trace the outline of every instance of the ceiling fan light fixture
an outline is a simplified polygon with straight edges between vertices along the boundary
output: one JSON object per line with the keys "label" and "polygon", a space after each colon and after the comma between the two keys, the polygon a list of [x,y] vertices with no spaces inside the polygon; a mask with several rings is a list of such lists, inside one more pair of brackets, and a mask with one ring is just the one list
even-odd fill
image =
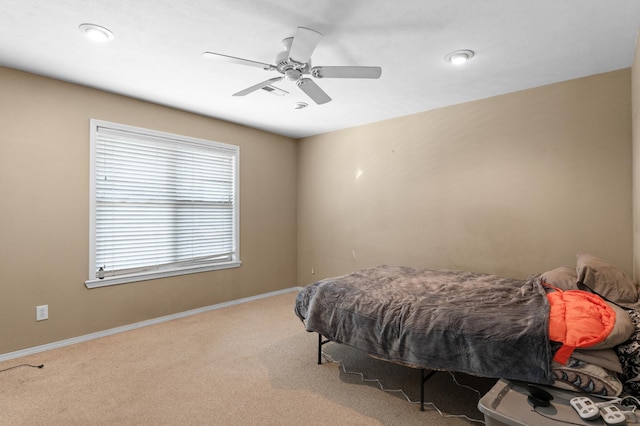
{"label": "ceiling fan light fixture", "polygon": [[465,49],[461,50],[458,50],[451,52],[445,56],[445,61],[450,63],[454,65],[461,65],[465,63],[475,55],[475,54],[472,50]]}
{"label": "ceiling fan light fixture", "polygon": [[291,68],[292,69],[287,69],[284,74],[285,78],[290,81],[296,81],[300,79],[302,75],[301,71],[297,69]]}
{"label": "ceiling fan light fixture", "polygon": [[106,42],[114,39],[114,34],[108,29],[104,27],[95,24],[85,23],[79,26],[80,31],[82,31],[87,37],[93,41],[100,42]]}

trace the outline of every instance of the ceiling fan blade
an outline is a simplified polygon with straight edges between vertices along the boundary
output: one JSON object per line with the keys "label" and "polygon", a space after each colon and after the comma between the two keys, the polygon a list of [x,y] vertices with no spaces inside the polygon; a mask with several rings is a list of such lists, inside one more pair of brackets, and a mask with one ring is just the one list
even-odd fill
{"label": "ceiling fan blade", "polygon": [[289,53],[289,59],[294,62],[302,64],[308,63],[312,54],[316,47],[322,35],[322,34],[313,30],[303,27],[298,27],[295,35],[293,39]]}
{"label": "ceiling fan blade", "polygon": [[254,85],[250,87],[238,92],[233,94],[233,96],[244,96],[255,91],[263,88],[283,79],[283,77],[277,77],[270,79]]}
{"label": "ceiling fan blade", "polygon": [[260,62],[231,56],[218,53],[210,52],[204,52],[202,55],[203,58],[210,59],[215,59],[233,63],[243,65],[261,68],[266,70],[270,70],[275,69],[275,66],[270,64]]}
{"label": "ceiling fan blade", "polygon": [[380,78],[382,71],[381,67],[359,66],[319,66],[317,67],[313,67],[310,71],[313,76],[317,78],[362,78],[375,79]]}
{"label": "ceiling fan blade", "polygon": [[323,104],[331,101],[331,98],[312,80],[308,78],[302,78],[296,83],[299,88],[306,94],[317,104]]}

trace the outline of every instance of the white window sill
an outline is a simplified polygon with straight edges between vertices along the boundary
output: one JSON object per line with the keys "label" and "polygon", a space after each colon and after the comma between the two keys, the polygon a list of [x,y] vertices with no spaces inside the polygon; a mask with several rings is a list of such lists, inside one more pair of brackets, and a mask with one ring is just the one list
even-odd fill
{"label": "white window sill", "polygon": [[85,281],[85,286],[89,289],[109,286],[168,277],[203,272],[240,267],[242,263],[241,261],[230,261],[230,262],[210,264],[211,265],[202,265],[159,271],[153,271],[127,275],[108,277],[101,279],[93,279]]}

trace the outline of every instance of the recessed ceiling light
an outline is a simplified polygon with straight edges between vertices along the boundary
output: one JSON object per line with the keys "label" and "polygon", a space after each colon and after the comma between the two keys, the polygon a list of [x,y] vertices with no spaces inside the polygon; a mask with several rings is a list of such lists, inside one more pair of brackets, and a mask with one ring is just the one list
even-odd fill
{"label": "recessed ceiling light", "polygon": [[460,65],[465,63],[474,56],[475,53],[473,51],[464,49],[466,50],[457,50],[450,53],[445,56],[445,61],[449,62],[455,65]]}
{"label": "recessed ceiling light", "polygon": [[86,23],[80,25],[79,28],[87,37],[94,41],[100,42],[104,42],[114,39],[114,34],[110,30],[104,27],[98,25]]}

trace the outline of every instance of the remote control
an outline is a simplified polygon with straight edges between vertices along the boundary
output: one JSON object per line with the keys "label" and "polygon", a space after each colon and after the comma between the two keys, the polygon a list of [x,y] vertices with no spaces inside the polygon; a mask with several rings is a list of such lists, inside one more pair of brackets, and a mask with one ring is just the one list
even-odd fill
{"label": "remote control", "polygon": [[621,412],[619,408],[613,405],[609,405],[600,408],[600,414],[607,425],[617,425],[624,424],[626,420],[625,415]]}
{"label": "remote control", "polygon": [[591,420],[596,418],[600,416],[599,409],[593,401],[587,397],[575,397],[570,400],[570,404],[576,411],[580,417],[585,420]]}

